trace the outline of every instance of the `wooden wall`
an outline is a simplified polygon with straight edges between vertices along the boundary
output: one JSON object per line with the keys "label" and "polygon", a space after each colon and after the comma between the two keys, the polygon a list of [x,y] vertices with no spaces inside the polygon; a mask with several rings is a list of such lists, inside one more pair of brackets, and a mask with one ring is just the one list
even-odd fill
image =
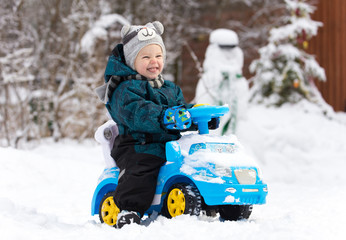
{"label": "wooden wall", "polygon": [[323,22],[323,27],[319,28],[318,35],[316,36],[310,41],[309,52],[315,55],[317,60],[321,66],[326,70],[327,82],[316,82],[317,87],[319,88],[325,100],[337,111],[346,111],[346,0],[319,0],[315,13],[312,15],[312,19],[318,21]]}

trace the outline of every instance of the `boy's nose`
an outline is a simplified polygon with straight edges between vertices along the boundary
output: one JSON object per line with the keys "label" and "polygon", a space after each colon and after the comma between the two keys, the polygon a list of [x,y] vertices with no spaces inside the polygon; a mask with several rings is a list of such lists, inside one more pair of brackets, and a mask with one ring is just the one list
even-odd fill
{"label": "boy's nose", "polygon": [[154,64],[158,61],[154,58],[153,58],[150,60],[150,64]]}

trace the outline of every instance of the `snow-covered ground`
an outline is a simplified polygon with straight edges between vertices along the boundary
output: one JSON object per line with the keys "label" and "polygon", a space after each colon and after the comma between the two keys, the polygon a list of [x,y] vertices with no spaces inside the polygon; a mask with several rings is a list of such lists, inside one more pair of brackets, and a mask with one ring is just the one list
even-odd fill
{"label": "snow-covered ground", "polygon": [[346,207],[345,203],[346,193],[346,114],[335,115],[336,120],[329,120],[317,113],[306,113],[302,107],[284,107],[278,110],[255,106],[250,106],[247,119],[240,122],[238,126],[238,138],[253,155],[257,158],[269,187],[269,193],[266,205],[255,206],[249,221],[221,222],[216,218],[181,216],[171,220],[161,217],[153,221],[147,221],[146,226],[130,225],[118,230],[99,223],[98,217],[90,217],[90,203],[99,174],[103,171],[104,164],[101,147],[93,141],[79,143],[67,140],[57,143],[46,140],[37,148],[30,150],[17,150],[10,148],[0,148],[0,238],[5,240],[20,239],[32,240],[45,239],[81,239],[85,240],[92,239],[209,239],[257,239],[345,239]]}

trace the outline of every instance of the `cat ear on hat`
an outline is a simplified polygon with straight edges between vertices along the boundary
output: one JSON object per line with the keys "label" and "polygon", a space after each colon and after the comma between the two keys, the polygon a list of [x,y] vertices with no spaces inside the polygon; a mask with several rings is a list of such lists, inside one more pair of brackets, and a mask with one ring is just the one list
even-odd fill
{"label": "cat ear on hat", "polygon": [[164,31],[164,27],[161,22],[157,21],[156,21],[152,22],[152,23],[156,30],[159,35],[162,35]]}
{"label": "cat ear on hat", "polygon": [[131,26],[130,25],[126,25],[122,27],[121,32],[121,37],[124,38],[129,32],[131,28]]}

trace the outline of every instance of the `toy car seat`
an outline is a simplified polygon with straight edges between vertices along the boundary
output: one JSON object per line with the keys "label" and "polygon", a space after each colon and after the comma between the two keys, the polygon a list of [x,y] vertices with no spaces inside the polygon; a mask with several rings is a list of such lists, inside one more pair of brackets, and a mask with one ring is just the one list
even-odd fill
{"label": "toy car seat", "polygon": [[114,143],[115,138],[119,135],[119,133],[117,125],[113,120],[110,120],[105,123],[99,127],[95,133],[94,137],[97,142],[101,144],[103,152],[106,168],[111,168],[116,166],[115,160],[111,157],[110,153]]}

